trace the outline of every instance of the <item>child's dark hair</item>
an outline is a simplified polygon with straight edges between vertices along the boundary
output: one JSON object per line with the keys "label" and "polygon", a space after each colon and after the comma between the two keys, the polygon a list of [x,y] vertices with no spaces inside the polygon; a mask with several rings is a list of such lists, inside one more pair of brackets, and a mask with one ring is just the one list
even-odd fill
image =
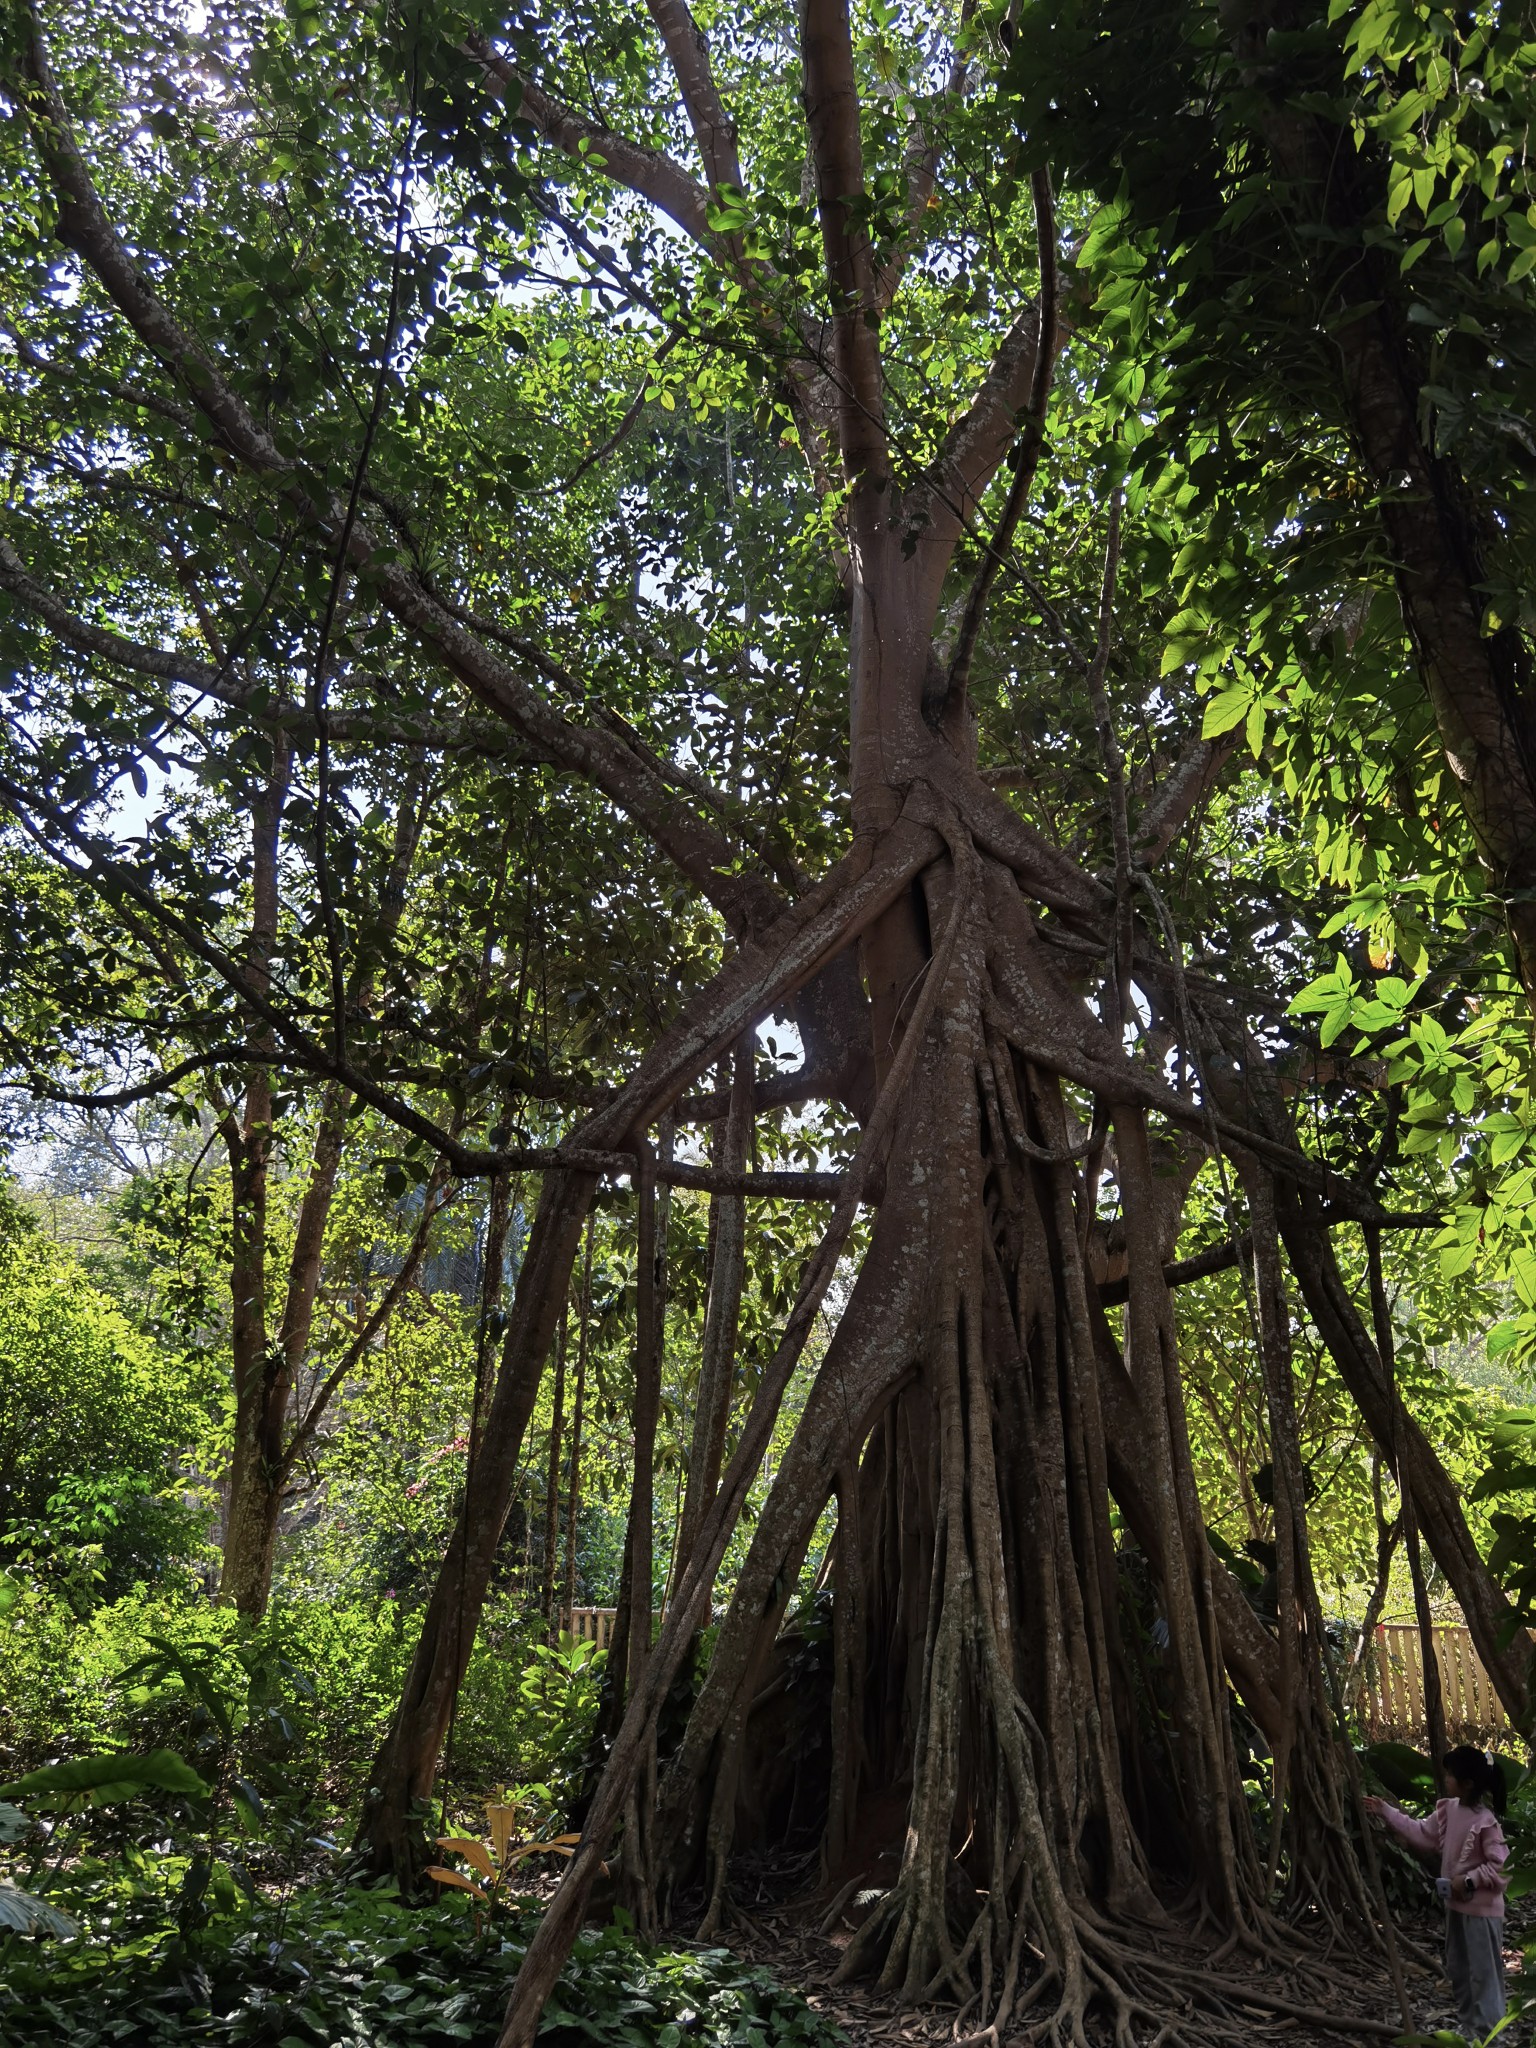
{"label": "child's dark hair", "polygon": [[1502,1814],[1505,1801],[1505,1783],[1502,1770],[1490,1754],[1468,1744],[1453,1749],[1442,1758],[1441,1768],[1443,1772],[1471,1788],[1474,1802],[1487,1805],[1496,1813]]}

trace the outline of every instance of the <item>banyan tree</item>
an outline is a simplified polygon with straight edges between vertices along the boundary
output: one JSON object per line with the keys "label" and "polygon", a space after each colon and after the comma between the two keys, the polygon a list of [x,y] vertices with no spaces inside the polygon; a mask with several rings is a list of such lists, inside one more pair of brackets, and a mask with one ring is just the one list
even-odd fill
{"label": "banyan tree", "polygon": [[[440,1572],[362,1824],[374,1865],[408,1873],[508,1512],[519,1457],[599,1184],[630,1187],[640,1236],[630,1517],[608,1746],[575,1855],[532,1943],[501,2042],[524,2048],[604,1869],[649,1927],[702,1898],[706,1924],[725,1924],[755,1711],[814,1532],[832,1510],[828,1777],[815,1821],[826,1896],[896,1852],[842,1962],[911,1999],[953,1999],[979,2037],[1082,2041],[1095,2008],[1125,2044],[1194,2000],[1217,2029],[1237,2005],[1304,2014],[1324,2002],[1330,1947],[1398,1963],[1325,1657],[1293,1397],[1292,1339],[1303,1320],[1328,1350],[1510,1708],[1524,1711],[1524,1672],[1451,1482],[1397,1392],[1379,1259],[1406,1215],[1380,1172],[1395,1132],[1370,1062],[1320,1056],[1276,989],[1314,971],[1315,928],[1268,904],[1274,951],[1204,943],[1245,883],[1237,865],[1200,867],[1202,823],[1260,752],[1264,724],[1201,721],[1192,660],[1159,663],[1176,539],[1209,461],[1242,465],[1188,386],[1154,401],[1135,353],[1185,344],[1105,285],[1156,275],[1149,225],[1264,182],[1332,238],[1226,220],[1213,263],[1249,275],[1248,406],[1258,408],[1275,287],[1298,383],[1256,432],[1291,435],[1351,505],[1377,582],[1376,644],[1466,819],[1466,857],[1508,894],[1529,857],[1526,651],[1479,595],[1497,526],[1480,483],[1423,446],[1419,349],[1402,291],[1362,280],[1336,253],[1379,201],[1368,147],[1325,194],[1313,177],[1342,147],[1304,68],[1341,62],[1335,32],[1272,9],[1165,8],[1114,51],[1075,15],[1004,7],[733,9],[650,0],[644,19],[620,9],[210,16],[224,62],[199,71],[176,21],[122,28],[115,86],[76,57],[71,9],[14,8],[5,49],[17,206],[32,209],[37,285],[5,358],[14,401],[81,410],[82,464],[161,464],[166,543],[134,550],[144,601],[71,560],[69,495],[34,494],[4,526],[0,582],[33,658],[296,747],[319,761],[322,877],[326,762],[479,752],[495,777],[546,775],[617,819],[719,940],[715,962],[631,1068],[540,1150],[437,1119],[390,1071],[390,1003],[369,993],[298,1012],[268,947],[236,957],[177,927],[246,1019],[248,1058],[314,1075],[397,1119],[462,1178],[538,1173],[537,1209]],[[1277,1599],[1267,1625],[1207,1540],[1181,1384],[1174,1290],[1237,1266],[1267,1398]],[[678,1554],[659,1635],[650,1628],[666,1190],[708,1191],[714,1253]],[[744,1245],[763,1197],[818,1202],[822,1233],[748,1404],[735,1357]],[[721,525],[759,517],[752,575],[732,589],[645,523],[702,484],[656,481],[687,412],[726,446]],[[552,363],[596,347],[595,387],[624,401],[546,476],[511,447],[538,406],[526,329],[580,294]],[[4,799],[46,845],[135,919],[162,918],[174,878],[105,854],[56,787],[11,764]],[[691,1654],[790,1382],[812,1377],[678,1739],[658,1756],[658,1714]],[[611,489],[590,573],[529,610],[517,550],[565,502]],[[848,1156],[799,1173],[752,1169],[754,1122],[769,1106],[831,1104]],[[690,656],[654,643],[695,605],[737,634],[737,654],[685,714],[652,712]],[[1097,65],[1147,127],[1116,156],[1082,110]],[[1319,1102],[1346,1102],[1381,1143],[1354,1168],[1317,1139]],[[1295,572],[1294,659],[1318,648],[1332,566]],[[1238,1770],[1236,1716],[1272,1757],[1272,1819],[1256,1827]],[[1183,422],[1172,495],[1133,457],[1165,405]],[[1243,543],[1283,593],[1289,518],[1260,507]],[[769,1075],[753,1051],[767,1019],[794,1023],[801,1064]],[[1181,1262],[1185,1202],[1203,1174],[1221,1227]],[[201,128],[152,114],[162,43]],[[323,888],[309,941],[321,964],[345,942]],[[805,679],[773,668],[798,606]],[[1371,496],[1406,465],[1430,495]]]}

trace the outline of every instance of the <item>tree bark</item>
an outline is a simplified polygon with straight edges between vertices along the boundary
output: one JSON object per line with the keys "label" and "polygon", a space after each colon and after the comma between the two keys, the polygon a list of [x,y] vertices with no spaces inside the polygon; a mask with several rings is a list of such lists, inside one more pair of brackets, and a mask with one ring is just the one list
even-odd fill
{"label": "tree bark", "polygon": [[1399,1484],[1400,1503],[1399,1522],[1408,1563],[1419,1636],[1427,1732],[1436,1785],[1443,1791],[1442,1760],[1448,1750],[1439,1661],[1423,1563],[1412,1483],[1400,1454],[1405,1409],[1396,1379],[1395,1346],[1390,1304],[1384,1282],[1379,1231],[1368,1227],[1365,1232],[1369,1294],[1377,1353],[1387,1379],[1393,1419],[1392,1457]]}
{"label": "tree bark", "polygon": [[[259,1619],[269,1604],[284,1494],[298,1456],[311,1440],[319,1411],[313,1410],[289,1436],[289,1410],[311,1348],[328,1227],[353,1099],[345,1085],[332,1081],[320,1093],[308,1175],[297,1215],[276,1343],[266,1342],[266,1304],[268,1170],[273,1139],[270,1069],[252,1070],[243,1127],[230,1149],[234,1178],[233,1347],[236,1400],[235,1436],[220,1592],[246,1614]],[[247,970],[255,993],[268,995],[280,906],[279,846],[292,754],[280,752],[265,800],[253,820],[253,911]],[[381,891],[380,928],[385,935],[396,930],[422,822],[423,778],[416,770],[397,809],[392,860]],[[349,990],[353,1007],[367,1001],[373,984],[367,974]],[[326,1381],[326,1401],[340,1382],[334,1372]],[[424,1205],[430,1219],[435,1188],[429,1186]]]}
{"label": "tree bark", "polygon": [[570,1464],[564,1580],[564,1602],[568,1615],[576,1604],[578,1533],[581,1498],[583,1433],[592,1308],[593,1214],[588,1212],[580,1298],[580,1316]]}

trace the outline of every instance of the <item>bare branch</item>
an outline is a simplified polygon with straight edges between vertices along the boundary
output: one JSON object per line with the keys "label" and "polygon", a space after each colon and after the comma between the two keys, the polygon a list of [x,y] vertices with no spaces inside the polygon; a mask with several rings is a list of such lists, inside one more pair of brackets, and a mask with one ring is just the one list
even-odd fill
{"label": "bare branch", "polygon": [[743,188],[736,124],[727,112],[714,78],[707,43],[684,0],[647,0],[648,9],[666,48],[695,137],[710,188]]}
{"label": "bare branch", "polygon": [[527,121],[540,135],[573,158],[597,170],[653,203],[702,248],[721,254],[722,240],[708,228],[706,191],[671,158],[618,135],[550,96],[515,68],[478,30],[468,34],[464,47],[486,75],[490,92],[510,103],[515,117]]}
{"label": "bare branch", "polygon": [[[521,73],[480,34],[469,36],[464,48],[483,69],[492,92],[518,98],[519,111],[547,142],[654,204],[737,279],[755,290],[771,273],[771,265],[745,261],[739,236],[715,233],[708,225],[708,192],[668,156],[621,138],[550,96]],[[734,126],[717,92],[698,31],[681,0],[656,0],[651,12],[661,30],[712,185],[741,185]],[[786,338],[784,318],[775,307],[757,300],[756,308],[769,334],[792,342],[795,354],[784,366],[786,392],[818,491],[824,495],[835,487],[827,450],[836,430],[835,386],[821,367],[821,345],[811,322],[793,322]],[[596,254],[573,225],[561,219],[561,228],[596,261]],[[654,304],[650,308],[660,320],[666,317]]]}
{"label": "bare branch", "polygon": [[939,723],[958,716],[964,705],[972,660],[993,582],[1008,551],[1029,494],[1043,447],[1046,408],[1057,356],[1059,296],[1054,197],[1048,172],[1043,168],[1035,172],[1032,183],[1040,274],[1037,328],[1042,340],[1034,350],[1029,398],[1014,459],[1014,474],[993,536],[985,550],[968,595],[948,678],[948,696]]}
{"label": "bare branch", "polygon": [[[603,704],[592,705],[593,716],[663,780],[688,790],[721,817],[729,818],[738,807],[699,771],[657,753],[629,721]],[[436,601],[447,614],[486,640],[515,652],[577,702],[586,702],[587,694],[579,680],[543,649],[480,612],[437,595]],[[654,658],[661,658],[662,650],[638,630],[629,635]],[[623,621],[616,622],[619,631],[627,631]]]}
{"label": "bare branch", "polygon": [[1142,814],[1135,832],[1135,852],[1142,865],[1153,866],[1164,857],[1205,795],[1210,791],[1240,741],[1236,732],[1210,742],[1197,736],[1190,741]]}

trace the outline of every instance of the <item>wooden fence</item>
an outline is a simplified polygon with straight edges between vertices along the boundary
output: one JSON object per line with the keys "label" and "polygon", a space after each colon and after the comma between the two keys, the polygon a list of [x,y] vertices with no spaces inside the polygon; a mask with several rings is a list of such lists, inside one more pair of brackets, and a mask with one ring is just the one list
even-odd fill
{"label": "wooden fence", "polygon": [[[1372,1736],[1423,1743],[1427,1738],[1422,1643],[1416,1625],[1379,1624],[1367,1659],[1361,1703],[1362,1715]],[[1486,1744],[1511,1727],[1492,1681],[1474,1651],[1470,1631],[1462,1624],[1439,1624],[1433,1630],[1434,1650],[1439,1671],[1447,1737],[1452,1742],[1475,1740]]]}
{"label": "wooden fence", "polygon": [[[1423,1743],[1427,1738],[1422,1650],[1418,1628],[1414,1625],[1379,1624],[1366,1661],[1360,1705],[1362,1717],[1371,1736]],[[1510,1725],[1491,1679],[1475,1654],[1469,1630],[1462,1624],[1440,1624],[1434,1628],[1435,1653],[1440,1673],[1447,1735],[1450,1741],[1478,1740],[1487,1744],[1509,1731]],[[598,1649],[608,1648],[618,1609],[610,1607],[579,1607],[562,1610],[561,1624],[576,1640],[593,1641]]]}
{"label": "wooden fence", "polygon": [[578,1641],[592,1641],[599,1650],[606,1649],[611,1638],[618,1610],[612,1607],[577,1607],[561,1610],[561,1628]]}

